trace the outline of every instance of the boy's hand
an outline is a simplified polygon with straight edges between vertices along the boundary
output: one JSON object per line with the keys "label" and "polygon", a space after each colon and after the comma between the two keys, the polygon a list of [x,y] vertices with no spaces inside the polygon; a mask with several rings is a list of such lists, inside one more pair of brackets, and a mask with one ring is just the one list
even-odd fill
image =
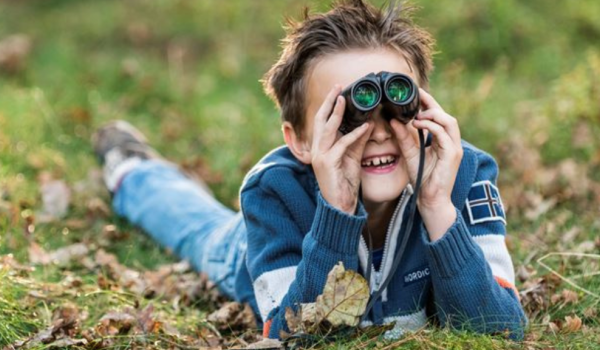
{"label": "boy's hand", "polygon": [[456,212],[451,201],[451,195],[463,153],[459,127],[456,119],[445,112],[432,96],[420,88],[420,94],[422,110],[411,124],[405,125],[394,119],[390,123],[396,135],[406,163],[411,183],[415,185],[419,162],[419,143],[416,137],[417,129],[425,129],[433,135],[432,145],[426,149],[425,166],[420,193],[418,200],[419,210],[432,241],[439,240],[456,220]]}
{"label": "boy's hand", "polygon": [[331,205],[351,215],[355,214],[358,198],[358,192],[360,183],[361,163],[362,154],[369,137],[370,132],[373,127],[373,123],[366,123],[347,134],[339,137],[338,130],[343,118],[345,105],[345,99],[340,95],[341,87],[336,85],[330,92],[321,106],[314,119],[313,140],[311,151],[313,168],[323,198]]}

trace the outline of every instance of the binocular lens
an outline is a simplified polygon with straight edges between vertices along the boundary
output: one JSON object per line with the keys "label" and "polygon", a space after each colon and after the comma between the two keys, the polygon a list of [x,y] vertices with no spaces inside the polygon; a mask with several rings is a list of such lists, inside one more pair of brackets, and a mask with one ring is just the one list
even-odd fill
{"label": "binocular lens", "polygon": [[367,121],[378,106],[381,106],[381,114],[388,122],[392,119],[396,119],[405,124],[411,121],[419,111],[420,101],[418,87],[409,76],[399,73],[392,73],[383,71],[376,74],[371,73],[359,79],[343,90],[341,94],[346,99],[346,106],[343,119],[338,130],[343,134],[347,134]]}
{"label": "binocular lens", "polygon": [[402,103],[406,101],[411,95],[411,87],[408,81],[400,78],[396,79],[389,83],[387,90],[387,94],[392,101],[398,103]]}
{"label": "binocular lens", "polygon": [[379,102],[379,91],[377,87],[368,82],[357,85],[354,91],[353,98],[357,104],[364,108],[371,108]]}

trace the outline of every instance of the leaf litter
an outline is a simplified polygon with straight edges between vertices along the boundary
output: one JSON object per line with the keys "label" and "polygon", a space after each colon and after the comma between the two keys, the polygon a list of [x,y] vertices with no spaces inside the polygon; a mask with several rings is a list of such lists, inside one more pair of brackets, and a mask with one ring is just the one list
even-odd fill
{"label": "leaf litter", "polygon": [[[137,344],[143,348],[174,348],[190,346],[196,347],[225,348],[241,344],[245,346],[259,339],[253,312],[249,306],[231,302],[225,303],[225,299],[205,275],[192,272],[189,263],[183,262],[160,266],[156,270],[138,271],[120,264],[116,256],[100,248],[96,250],[82,243],[77,243],[48,253],[35,242],[30,242],[30,265],[57,265],[73,269],[86,269],[97,274],[98,278],[96,284],[85,283],[68,270],[60,283],[38,283],[28,278],[35,268],[17,262],[11,255],[1,256],[0,266],[25,276],[29,282],[30,289],[24,302],[27,309],[34,310],[41,301],[54,312],[49,326],[3,349],[27,349],[42,346],[53,348],[72,346],[93,349],[116,346],[126,338],[128,343]],[[105,291],[119,299],[119,295],[134,301],[127,301],[132,306],[118,307],[99,315],[95,325],[83,329],[82,325],[91,318],[89,312],[71,304],[57,306],[60,301],[83,295],[92,296]],[[157,302],[178,312],[185,308],[193,307],[200,303],[216,310],[199,324],[193,334],[182,334],[168,322],[169,317],[164,318],[156,313],[155,306]],[[219,330],[239,335],[228,339],[220,334]],[[163,346],[148,345],[154,342]],[[255,330],[248,334],[248,329]]]}

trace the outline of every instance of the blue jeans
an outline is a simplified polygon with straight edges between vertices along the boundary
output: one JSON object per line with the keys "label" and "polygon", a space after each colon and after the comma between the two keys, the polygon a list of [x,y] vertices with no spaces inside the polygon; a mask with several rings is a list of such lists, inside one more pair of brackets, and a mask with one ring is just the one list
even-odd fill
{"label": "blue jeans", "polygon": [[241,211],[237,213],[225,207],[195,182],[185,176],[174,166],[163,161],[149,160],[144,161],[130,172],[126,174],[113,198],[113,207],[117,214],[126,218],[132,223],[140,227],[155,240],[163,246],[171,250],[179,257],[189,261],[195,270],[206,273],[211,281],[215,282],[222,293],[234,300],[242,302],[250,302],[251,306],[256,310],[252,287],[245,263],[247,246],[246,231]]}

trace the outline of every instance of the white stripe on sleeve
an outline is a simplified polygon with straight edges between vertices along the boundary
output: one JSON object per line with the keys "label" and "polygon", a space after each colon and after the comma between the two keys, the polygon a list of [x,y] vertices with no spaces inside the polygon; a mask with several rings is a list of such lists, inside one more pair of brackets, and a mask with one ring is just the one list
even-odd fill
{"label": "white stripe on sleeve", "polygon": [[297,266],[291,266],[266,272],[261,275],[254,281],[253,286],[258,306],[263,322],[267,322],[267,317],[270,311],[276,307],[279,306],[284,296],[286,295],[291,284],[295,279]]}
{"label": "white stripe on sleeve", "polygon": [[485,235],[472,237],[481,248],[494,276],[504,279],[514,285],[515,283],[515,276],[513,264],[505,242],[505,236],[498,234],[489,234]]}

